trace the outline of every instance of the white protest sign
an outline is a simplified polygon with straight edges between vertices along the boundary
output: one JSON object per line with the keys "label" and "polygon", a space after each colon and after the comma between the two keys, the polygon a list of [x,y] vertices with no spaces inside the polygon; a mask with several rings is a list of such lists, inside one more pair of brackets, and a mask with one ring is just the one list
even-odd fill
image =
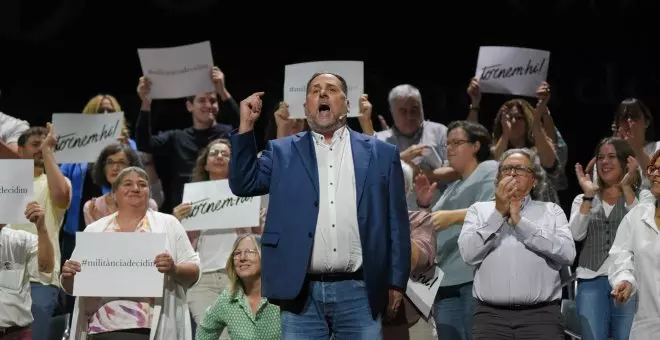
{"label": "white protest sign", "polygon": [[359,117],[359,98],[364,92],[364,63],[361,61],[319,61],[317,62],[311,62],[287,65],[285,67],[284,94],[284,100],[289,106],[289,113],[291,118],[305,118],[304,105],[306,97],[306,87],[308,82],[313,75],[318,72],[328,72],[337,74],[344,78],[347,84],[348,88],[347,98],[350,105],[348,117]]}
{"label": "white protest sign", "polygon": [[408,282],[407,287],[406,294],[411,301],[425,318],[429,317],[431,310],[433,304],[442,279],[443,274],[437,266],[435,266],[423,274],[416,277],[411,277]]}
{"label": "white protest sign", "polygon": [[81,271],[75,275],[73,291],[73,296],[110,297],[162,297],[164,282],[164,274],[159,272],[154,263],[156,256],[166,251],[166,235],[162,233],[113,232],[76,232],[76,245],[71,260],[81,263]]}
{"label": "white protest sign", "polygon": [[188,202],[193,204],[191,213],[181,221],[182,224],[186,230],[229,229],[259,226],[261,199],[260,197],[238,197],[234,195],[229,187],[228,180],[218,180],[214,181],[194,182],[184,184],[183,202]]}
{"label": "white protest sign", "polygon": [[103,148],[111,144],[119,142],[116,139],[121,136],[123,121],[123,111],[118,113],[98,114],[67,114],[63,113],[53,114],[52,119],[52,124],[57,136],[57,144],[55,150],[55,157],[58,163],[84,163],[95,162]]}
{"label": "white protest sign", "polygon": [[148,49],[137,49],[142,69],[143,75],[151,81],[150,98],[155,99],[182,98],[208,92],[216,92],[211,77],[211,70],[214,66],[210,42],[204,42],[176,47]]}
{"label": "white protest sign", "polygon": [[508,94],[535,97],[537,88],[546,78],[549,66],[550,52],[546,51],[525,48],[490,46],[483,46],[480,48],[476,70],[476,77],[479,81],[481,92],[486,93]]}
{"label": "white protest sign", "polygon": [[34,199],[33,191],[34,163],[34,159],[0,159],[0,169],[2,169],[2,176],[0,176],[0,224],[25,224],[30,223],[26,218],[24,212],[28,203]]}

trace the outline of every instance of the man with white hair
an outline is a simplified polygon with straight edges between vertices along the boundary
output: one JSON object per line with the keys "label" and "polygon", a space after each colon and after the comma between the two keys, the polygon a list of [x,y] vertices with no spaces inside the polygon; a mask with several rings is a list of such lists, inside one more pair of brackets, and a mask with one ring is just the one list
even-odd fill
{"label": "man with white hair", "polygon": [[[446,183],[459,178],[454,170],[444,164],[447,158],[445,145],[446,141],[447,127],[440,123],[424,120],[424,114],[421,95],[419,89],[409,84],[402,84],[393,88],[388,95],[388,100],[394,123],[389,129],[374,133],[376,137],[381,140],[396,145],[400,151],[402,160],[416,165],[423,171],[432,182]],[[419,207],[414,196],[408,196],[408,209],[413,210],[426,207]],[[435,196],[431,202],[431,206],[435,204],[444,189],[444,185],[439,185]],[[360,111],[364,119],[371,117],[370,104],[369,113]]]}

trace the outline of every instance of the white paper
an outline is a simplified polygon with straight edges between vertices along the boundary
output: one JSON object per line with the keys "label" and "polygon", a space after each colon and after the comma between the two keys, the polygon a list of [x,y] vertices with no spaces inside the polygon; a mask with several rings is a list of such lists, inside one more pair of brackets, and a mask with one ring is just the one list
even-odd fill
{"label": "white paper", "polygon": [[215,91],[211,76],[211,70],[214,65],[210,42],[205,42],[170,48],[138,49],[143,75],[151,80],[150,98],[155,99],[182,98]]}
{"label": "white paper", "polygon": [[438,290],[439,289],[443,274],[437,266],[435,266],[425,273],[416,277],[411,277],[408,282],[406,294],[411,301],[424,317],[428,318]]}
{"label": "white paper", "polygon": [[238,197],[234,195],[229,187],[228,180],[217,180],[215,181],[193,182],[184,184],[183,202],[192,203],[193,207],[191,213],[181,221],[182,224],[186,230],[229,229],[259,226],[259,222],[261,202],[261,197]]}
{"label": "white paper", "polygon": [[118,113],[98,114],[75,114],[63,113],[53,114],[52,119],[52,123],[57,139],[57,144],[55,150],[55,157],[58,163],[91,163],[96,162],[100,153],[106,146],[118,142],[117,138],[121,136],[123,124],[123,111]]}
{"label": "white paper", "polygon": [[429,165],[434,169],[440,168],[444,166],[444,162],[437,152],[433,146],[430,146],[422,150],[423,161]]}
{"label": "white paper", "polygon": [[164,282],[164,274],[159,272],[154,263],[156,256],[164,252],[166,248],[166,235],[162,233],[113,232],[76,232],[76,245],[71,259],[81,264],[81,271],[75,275],[73,291],[73,296],[110,297],[162,297]]}
{"label": "white paper", "polygon": [[308,82],[313,75],[318,72],[328,72],[337,74],[344,78],[347,84],[348,88],[347,98],[350,106],[349,110],[348,117],[359,117],[359,98],[364,92],[364,63],[361,61],[319,61],[313,62],[285,65],[284,100],[289,106],[289,110],[290,118],[305,118],[304,106],[306,95],[306,87]]}
{"label": "white paper", "polygon": [[0,224],[25,224],[30,223],[26,218],[24,212],[28,203],[33,200],[34,159],[0,159],[0,169],[2,169],[2,176],[0,176]]}
{"label": "white paper", "polygon": [[483,46],[480,48],[476,70],[476,77],[479,81],[480,87],[482,93],[492,93],[518,95],[532,97],[536,97],[536,90],[542,81],[546,80],[550,59],[550,52],[546,51],[525,48],[492,46]]}

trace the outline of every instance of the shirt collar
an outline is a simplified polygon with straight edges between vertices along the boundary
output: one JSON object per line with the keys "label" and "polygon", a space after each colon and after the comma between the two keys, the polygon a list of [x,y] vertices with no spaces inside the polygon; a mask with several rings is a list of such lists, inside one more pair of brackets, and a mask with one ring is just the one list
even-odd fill
{"label": "shirt collar", "polygon": [[[334,145],[348,136],[348,131],[346,127],[346,124],[338,129],[333,133],[332,140],[330,145]],[[321,134],[317,133],[318,132],[311,131],[314,140],[317,144],[326,145],[325,142],[326,137]]]}

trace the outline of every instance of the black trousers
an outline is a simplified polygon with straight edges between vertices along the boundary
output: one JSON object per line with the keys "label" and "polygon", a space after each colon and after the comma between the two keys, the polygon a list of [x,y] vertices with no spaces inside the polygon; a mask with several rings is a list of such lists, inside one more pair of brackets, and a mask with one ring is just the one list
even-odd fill
{"label": "black trousers", "polygon": [[564,340],[564,334],[562,318],[560,308],[560,304],[555,302],[515,308],[498,307],[478,302],[475,311],[473,322],[473,340]]}

